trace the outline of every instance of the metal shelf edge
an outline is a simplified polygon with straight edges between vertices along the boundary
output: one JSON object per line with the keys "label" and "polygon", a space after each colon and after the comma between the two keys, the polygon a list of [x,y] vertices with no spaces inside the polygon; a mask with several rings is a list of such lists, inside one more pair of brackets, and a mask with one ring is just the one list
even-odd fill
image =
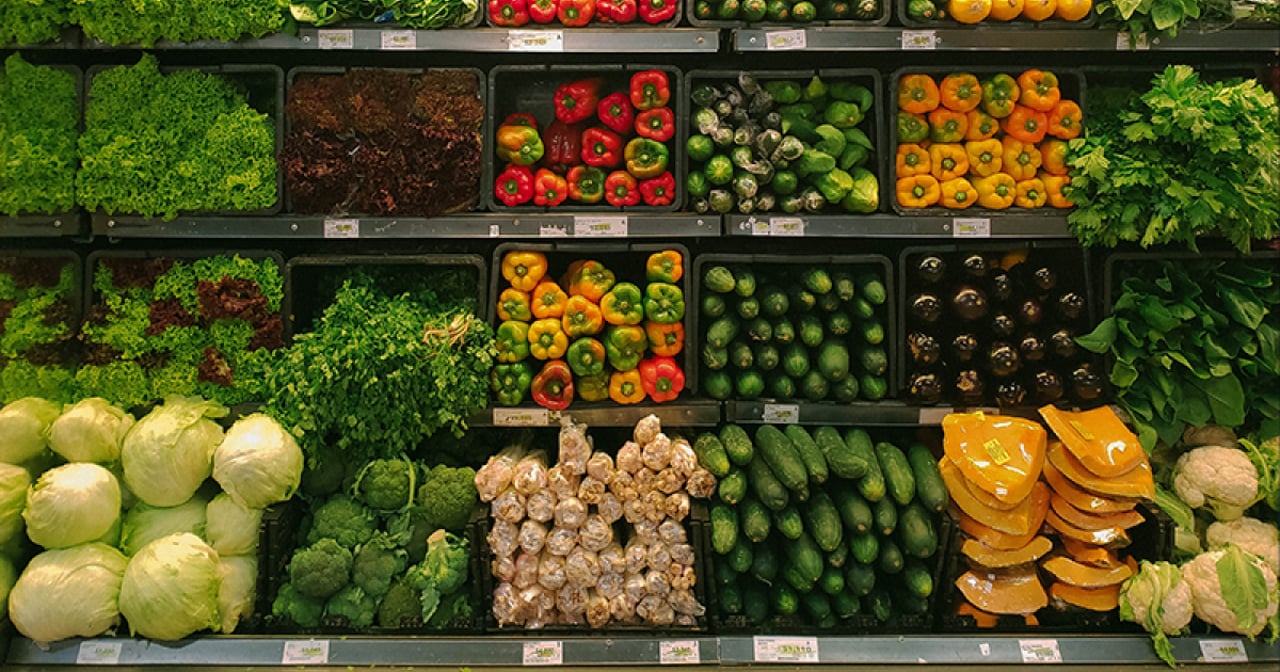
{"label": "metal shelf edge", "polygon": [[783,215],[774,213],[754,215],[727,215],[725,225],[725,236],[775,236],[886,238],[960,239],[971,238],[1072,238],[1066,216],[1057,214],[1007,214],[966,216],[961,212],[953,216],[902,216],[891,214],[857,215]]}
{"label": "metal shelf edge", "polygon": [[[811,28],[784,31],[789,33],[804,32],[804,40],[769,40],[769,31],[761,29],[735,29],[729,40],[734,50],[744,52],[799,48],[809,51],[961,50],[967,51],[1130,51],[1128,38],[1111,31],[1084,29],[962,29],[941,27],[927,29],[861,28]],[[1274,51],[1280,48],[1280,31],[1248,29],[1213,32],[1183,32],[1175,38],[1159,38],[1138,46],[1137,50],[1202,51]],[[903,47],[903,34],[917,38],[907,42],[913,46]]]}
{"label": "metal shelf edge", "polygon": [[563,411],[549,411],[541,407],[527,406],[506,408],[494,407],[472,417],[469,422],[470,427],[520,426],[541,427],[559,427],[561,416],[570,416],[576,421],[597,427],[632,427],[641,419],[650,414],[657,415],[664,425],[675,427],[710,427],[720,423],[722,415],[721,402],[710,400],[681,400],[668,403],[627,406],[607,404],[572,407]]}
{"label": "metal shelf edge", "polygon": [[62,215],[8,217],[0,216],[0,238],[56,238],[80,235],[83,229],[80,213],[67,213]]}

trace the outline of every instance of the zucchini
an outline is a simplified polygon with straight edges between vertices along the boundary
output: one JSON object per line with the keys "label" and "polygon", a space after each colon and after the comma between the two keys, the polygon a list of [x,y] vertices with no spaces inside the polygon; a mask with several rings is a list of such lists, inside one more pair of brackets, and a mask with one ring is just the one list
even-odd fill
{"label": "zucchini", "polygon": [[800,387],[802,395],[807,399],[811,401],[820,401],[826,397],[829,391],[829,385],[827,380],[818,370],[810,370],[800,382]]}
{"label": "zucchini", "polygon": [[757,286],[756,277],[753,271],[746,267],[739,266],[733,269],[732,273],[735,280],[734,293],[741,297],[750,297],[754,295]]}
{"label": "zucchini", "polygon": [[870,593],[876,584],[876,573],[872,565],[855,562],[849,564],[846,570],[846,585],[856,596],[865,596]]}
{"label": "zucchini", "polygon": [[824,327],[822,322],[818,317],[812,316],[807,316],[802,318],[798,326],[798,334],[801,343],[810,348],[817,348],[822,344],[826,336]]}
{"label": "zucchini", "polygon": [[887,537],[892,535],[897,528],[898,516],[897,508],[891,499],[885,498],[871,505],[873,511],[874,525],[875,531],[881,535]]}
{"label": "zucchini", "polygon": [[831,598],[833,610],[836,616],[842,619],[848,619],[858,614],[861,608],[859,597],[852,589],[847,588]]}
{"label": "zucchini", "polygon": [[765,462],[777,477],[780,482],[790,490],[799,493],[807,489],[808,474],[798,453],[787,437],[773,425],[763,425],[756,431],[755,444]]}
{"label": "zucchini", "polygon": [[735,341],[728,346],[729,359],[730,365],[738,369],[745,370],[752,369],[754,365],[754,354],[751,346],[742,341]]}
{"label": "zucchini", "polygon": [[742,613],[743,607],[743,596],[739,588],[736,583],[732,583],[721,587],[718,595],[721,609],[724,614],[734,615]]}
{"label": "zucchini", "polygon": [[765,541],[769,535],[771,527],[771,517],[769,512],[763,504],[752,498],[745,498],[738,507],[739,520],[742,534],[751,541],[757,543]]}
{"label": "zucchini", "polygon": [[796,335],[794,324],[789,320],[784,317],[778,320],[773,323],[773,338],[775,342],[784,345],[789,345],[795,341]]}
{"label": "zucchini", "polygon": [[728,307],[726,302],[722,296],[712,293],[708,293],[703,297],[702,304],[702,312],[705,317],[712,319],[719,318],[725,315]]}
{"label": "zucchini", "polygon": [[727,268],[723,266],[714,266],[707,270],[703,278],[703,283],[704,287],[715,293],[724,294],[734,291],[736,282],[733,273]]}
{"label": "zucchini", "polygon": [[776,613],[782,615],[792,615],[798,610],[800,599],[795,590],[780,581],[772,587],[771,594],[772,609]]}
{"label": "zucchini", "polygon": [[905,553],[909,556],[922,559],[930,558],[937,552],[938,540],[932,517],[920,502],[914,502],[900,512],[898,528],[898,535]]}
{"label": "zucchini", "polygon": [[753,577],[770,585],[776,578],[779,572],[779,561],[776,550],[770,543],[761,543],[754,548],[754,558],[750,572]]}
{"label": "zucchini", "polygon": [[799,538],[787,545],[787,555],[789,560],[799,569],[810,584],[814,584],[821,578],[825,565],[823,557],[813,540],[806,534],[801,534]]}
{"label": "zucchini", "polygon": [[853,480],[862,478],[868,471],[867,463],[865,458],[852,450],[841,438],[838,431],[832,427],[820,427],[813,434],[814,440],[826,459],[830,472],[841,478]]}
{"label": "zucchini", "polygon": [[740,574],[746,572],[751,568],[753,560],[753,555],[750,543],[744,538],[739,535],[737,542],[727,555],[725,559],[731,568]]}
{"label": "zucchini", "polygon": [[847,302],[852,300],[856,294],[856,285],[850,273],[844,271],[835,273],[832,277],[834,285],[834,291],[841,301]]}
{"label": "zucchini", "polygon": [[886,484],[887,492],[898,505],[905,506],[911,502],[915,497],[916,486],[914,477],[906,456],[901,449],[887,442],[879,442],[874,448]]}
{"label": "zucchini", "polygon": [[728,424],[721,428],[719,436],[730,462],[738,466],[745,466],[751,462],[754,454],[754,447],[748,435],[739,425]]}
{"label": "zucchini", "polygon": [[695,440],[692,446],[700,466],[708,471],[718,478],[723,478],[729,474],[731,466],[728,457],[720,440],[713,433],[704,433]]}
{"label": "zucchini", "polygon": [[708,326],[705,337],[705,344],[718,349],[726,348],[738,334],[739,328],[739,321],[733,317],[726,316],[717,319]]}
{"label": "zucchini", "polygon": [[905,563],[905,559],[899,547],[890,539],[883,539],[880,543],[877,561],[877,567],[883,574],[896,574],[902,571]]}
{"label": "zucchini", "polygon": [[743,610],[744,615],[751,623],[761,624],[768,618],[770,611],[770,601],[768,592],[765,586],[758,584],[745,587],[742,592]]}
{"label": "zucchini", "polygon": [[832,552],[843,543],[843,527],[840,515],[831,499],[826,492],[818,490],[810,499],[804,508],[805,525],[818,547],[828,553]]}
{"label": "zucchini", "polygon": [[864,601],[864,605],[870,613],[874,615],[876,619],[883,623],[888,621],[891,617],[893,612],[893,606],[889,591],[885,586],[881,585],[872,589]]}
{"label": "zucchini", "polygon": [[725,504],[718,503],[713,505],[710,513],[712,549],[718,554],[725,555],[731,551],[737,542],[738,534],[738,522],[735,509]]}
{"label": "zucchini", "polygon": [[885,497],[885,482],[876,457],[870,437],[866,432],[860,429],[854,429],[847,432],[845,436],[845,444],[852,453],[862,458],[866,463],[867,467],[866,472],[858,482],[857,486],[860,493],[868,502],[877,502]]}
{"label": "zucchini", "polygon": [[753,297],[747,297],[739,300],[736,305],[736,312],[739,317],[744,320],[753,320],[759,317],[760,313],[760,306],[758,300]]}
{"label": "zucchini", "polygon": [[828,463],[825,456],[811,435],[805,429],[795,424],[784,427],[784,435],[788,438],[798,454],[806,469],[810,480],[818,484],[825,483],[829,475]]}
{"label": "zucchini", "polygon": [[777,479],[762,458],[757,456],[748,464],[747,471],[748,481],[754,493],[759,501],[772,511],[780,511],[788,505],[789,499],[789,494],[787,490]]}
{"label": "zucchini", "polygon": [[912,559],[907,561],[904,567],[901,582],[908,592],[920,598],[927,598],[932,595],[934,588],[932,574],[924,564],[917,560]]}
{"label": "zucchini", "polygon": [[870,531],[874,520],[871,508],[863,498],[852,488],[835,488],[833,500],[840,515],[846,529],[852,532],[862,534]]}
{"label": "zucchini", "polygon": [[733,467],[725,477],[721,479],[718,485],[718,489],[720,500],[731,505],[735,505],[742,501],[747,492],[748,480],[746,473],[741,468]]}
{"label": "zucchini", "polygon": [[760,302],[762,313],[771,318],[777,318],[786,314],[789,308],[789,299],[785,291],[776,286],[770,286],[761,290],[760,295]]}
{"label": "zucchini", "polygon": [[774,513],[774,521],[776,529],[786,538],[792,540],[798,539],[804,532],[804,524],[802,516],[794,506],[788,506]]}
{"label": "zucchini", "polygon": [[914,444],[907,450],[907,457],[915,479],[917,501],[932,512],[939,513],[945,510],[949,503],[949,494],[943,482],[938,469],[937,462],[928,448],[920,444]]}
{"label": "zucchini", "polygon": [[875,534],[855,534],[850,536],[850,550],[852,558],[859,564],[869,565],[875,562],[879,554],[879,541]]}
{"label": "zucchini", "polygon": [[838,568],[828,565],[818,583],[818,586],[821,591],[829,595],[836,595],[843,591],[845,584],[845,580],[842,572]]}
{"label": "zucchini", "polygon": [[858,281],[858,294],[866,299],[873,305],[883,305],[887,300],[887,291],[881,279],[875,273],[866,273],[859,277]]}

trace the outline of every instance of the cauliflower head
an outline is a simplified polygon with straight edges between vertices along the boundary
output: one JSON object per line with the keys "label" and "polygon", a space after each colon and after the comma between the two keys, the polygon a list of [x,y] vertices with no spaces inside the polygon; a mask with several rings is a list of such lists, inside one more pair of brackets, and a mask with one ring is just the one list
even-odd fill
{"label": "cauliflower head", "polygon": [[325,615],[340,616],[346,618],[350,627],[366,627],[373,624],[378,606],[376,598],[352,583],[345,587],[330,598],[325,606]]}
{"label": "cauliflower head", "polygon": [[306,538],[307,543],[312,544],[323,539],[332,539],[344,548],[352,549],[368,541],[377,529],[377,521],[374,513],[361,503],[346,495],[338,495],[327,500],[314,510],[311,525]]}
{"label": "cauliflower head", "polygon": [[1192,508],[1208,507],[1218,520],[1227,521],[1240,518],[1248,508],[1258,501],[1258,472],[1247,453],[1237,449],[1220,446],[1207,446],[1194,449],[1180,456],[1174,467],[1173,486],[1177,495]]}
{"label": "cauliflower head", "polygon": [[380,459],[372,460],[363,467],[356,478],[355,491],[360,500],[372,509],[380,511],[397,511],[412,505],[417,477],[417,466],[405,457],[394,459]]}
{"label": "cauliflower head", "polygon": [[1119,600],[1119,615],[1122,620],[1140,624],[1151,634],[1154,648],[1158,656],[1172,667],[1175,663],[1171,644],[1166,636],[1179,634],[1190,623],[1193,613],[1191,588],[1183,579],[1177,566],[1167,562],[1154,562],[1142,561],[1139,572],[1128,579],[1121,588]]}
{"label": "cauliflower head", "polygon": [[289,619],[299,626],[308,627],[317,627],[323,615],[325,605],[324,601],[310,598],[303,595],[290,583],[285,583],[280,589],[272,605],[272,612],[275,616]]}
{"label": "cauliflower head", "polygon": [[1262,558],[1275,573],[1280,573],[1280,532],[1275,525],[1248,517],[1243,517],[1232,521],[1212,523],[1206,530],[1206,539],[1208,546],[1212,549],[1234,544],[1244,550]]}
{"label": "cauliflower head", "polygon": [[1191,588],[1195,616],[1223,631],[1254,637],[1261,633],[1276,616],[1280,593],[1277,589],[1277,576],[1264,561],[1230,543],[1224,548],[1201,554],[1182,567],[1182,578]]}
{"label": "cauliflower head", "polygon": [[348,583],[353,560],[351,553],[332,539],[326,537],[309,546],[295,550],[288,566],[289,579],[294,588],[303,596],[319,600],[327,599],[339,591]]}
{"label": "cauliflower head", "polygon": [[478,493],[475,484],[475,470],[468,467],[455,468],[444,466],[437,466],[429,471],[422,485],[418,488],[417,497],[418,512],[428,521],[432,529],[444,529],[454,532],[461,532],[465,527],[472,512],[478,503]]}

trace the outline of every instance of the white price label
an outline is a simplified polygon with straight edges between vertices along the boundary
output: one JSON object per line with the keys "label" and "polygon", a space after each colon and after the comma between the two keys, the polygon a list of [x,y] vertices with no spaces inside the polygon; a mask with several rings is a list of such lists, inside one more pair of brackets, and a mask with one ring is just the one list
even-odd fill
{"label": "white price label", "polygon": [[659,642],[659,663],[666,665],[695,664],[701,664],[700,649],[700,643],[696,640],[664,640]]}
{"label": "white price label", "polygon": [[498,224],[490,224],[489,227],[489,237],[500,237],[501,233],[501,226]]}
{"label": "white price label", "polygon": [[383,31],[381,34],[381,50],[413,50],[417,48],[416,41],[416,32],[409,30],[397,30],[393,31]]}
{"label": "white price label", "polygon": [[1018,640],[1022,661],[1026,663],[1061,663],[1062,659],[1057,639],[1045,639],[1043,640]]}
{"label": "white price label", "polygon": [[628,216],[574,216],[574,237],[626,237],[628,233]]}
{"label": "white price label", "polygon": [[801,237],[805,235],[805,219],[797,217],[771,217],[769,220],[769,235],[774,236]]}
{"label": "white price label", "polygon": [[567,237],[569,236],[566,225],[547,224],[539,226],[539,237]]}
{"label": "white price label", "polygon": [[90,640],[81,642],[77,654],[76,665],[115,665],[119,663],[123,643],[118,641],[107,641]]}
{"label": "white price label", "polygon": [[991,654],[991,649],[990,644],[986,642],[979,643],[979,650],[981,655],[988,658]]}
{"label": "white price label", "polygon": [[771,232],[771,227],[769,221],[765,220],[760,220],[751,215],[740,224],[740,228],[753,236],[768,236]]}
{"label": "white price label", "polygon": [[901,48],[904,50],[933,50],[937,49],[938,43],[937,33],[933,30],[903,30],[901,36]]}
{"label": "white price label", "polygon": [[499,408],[494,408],[493,413],[493,422],[494,426],[515,427],[538,427],[549,426],[551,419],[549,409]]}
{"label": "white price label", "polygon": [[523,647],[523,665],[529,666],[534,665],[563,665],[563,654],[562,641],[545,641],[543,642],[524,642]]}
{"label": "white price label", "polygon": [[510,30],[508,34],[507,42],[509,51],[554,52],[564,52],[564,40],[562,31],[522,30]]}
{"label": "white price label", "polygon": [[776,50],[802,50],[806,48],[807,44],[807,34],[804,29],[796,30],[771,31],[766,33],[766,49],[771,51]]}
{"label": "white price label", "polygon": [[952,412],[952,409],[944,407],[926,407],[919,410],[918,419],[918,424],[933,426],[940,425],[943,419]]}
{"label": "white price label", "polygon": [[770,424],[796,424],[800,422],[799,404],[765,404],[763,409],[762,418],[762,422]]}
{"label": "white price label", "polygon": [[952,221],[952,231],[953,237],[960,238],[989,238],[991,234],[991,220],[988,218],[954,218]]}
{"label": "white price label", "polygon": [[324,226],[323,235],[326,239],[359,238],[360,234],[360,220],[356,219],[324,219]]}
{"label": "white price label", "polygon": [[339,49],[354,49],[354,38],[353,31],[349,29],[320,29],[317,35],[317,47],[322,50]]}
{"label": "white price label", "polygon": [[757,636],[753,638],[754,658],[755,662],[819,663],[819,649],[817,637],[765,637]]}
{"label": "white price label", "polygon": [[1242,640],[1201,640],[1199,643],[1204,663],[1248,663],[1248,656]]}
{"label": "white price label", "polygon": [[1129,32],[1117,32],[1116,39],[1116,51],[1129,51],[1133,50],[1142,51],[1150,50],[1150,41],[1145,33],[1140,34],[1136,41],[1132,39]]}
{"label": "white price label", "polygon": [[307,640],[295,641],[291,640],[284,643],[282,658],[282,665],[326,665],[329,661],[330,642],[326,640]]}

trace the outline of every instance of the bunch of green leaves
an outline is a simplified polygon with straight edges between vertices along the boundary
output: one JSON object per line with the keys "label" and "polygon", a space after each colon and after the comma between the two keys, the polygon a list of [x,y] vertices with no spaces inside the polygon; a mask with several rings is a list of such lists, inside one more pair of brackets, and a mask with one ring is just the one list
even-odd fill
{"label": "bunch of green leaves", "polygon": [[81,168],[77,178],[77,198],[82,206],[114,212],[127,212],[172,219],[183,211],[253,210],[271,206],[277,199],[274,127],[267,116],[252,109],[232,82],[220,76],[191,70],[162,75],[153,56],[145,54],[135,66],[111,68],[94,76],[85,117],[86,128],[79,142]]}
{"label": "bunch of green leaves", "polygon": [[21,213],[55,213],[69,211],[74,204],[77,126],[79,117],[79,106],[75,78],[68,72],[49,67],[30,65],[16,52],[5,60],[4,72],[0,76],[0,212],[12,216]]}
{"label": "bunch of green leaves", "polygon": [[1187,427],[1212,423],[1229,428],[1260,429],[1273,436],[1280,421],[1280,270],[1273,259],[1247,260],[1211,260],[1136,262],[1125,267],[1113,313],[1091,333],[1076,339],[1083,348],[1114,357],[1110,378],[1120,404],[1129,412],[1143,446],[1150,452],[1158,440],[1172,446]]}
{"label": "bunch of green leaves", "polygon": [[190,2],[178,0],[73,0],[72,12],[76,23],[83,28],[87,36],[114,45],[139,45],[150,48],[159,40],[185,42],[204,40],[232,41],[245,36],[258,37],[281,30],[285,25],[285,13],[278,0],[207,0],[203,2]]}
{"label": "bunch of green leaves", "polygon": [[1137,47],[1138,40],[1153,38],[1163,35],[1174,37],[1190,22],[1201,17],[1204,3],[1200,0],[1100,0],[1094,6],[1104,27],[1129,33],[1133,47]]}
{"label": "bunch of green leaves", "polygon": [[384,10],[390,12],[398,24],[407,27],[419,29],[439,29],[459,26],[471,21],[479,10],[478,0],[380,0]]}
{"label": "bunch of green leaves", "polygon": [[72,336],[72,326],[65,320],[49,320],[49,312],[57,303],[69,301],[75,288],[75,270],[73,264],[67,263],[61,269],[58,282],[51,286],[40,286],[18,287],[12,275],[0,272],[0,301],[13,302],[12,307],[0,330],[0,358],[9,359],[20,357],[33,346],[51,344]]}
{"label": "bunch of green leaves", "polygon": [[1204,83],[1190,66],[1170,66],[1153,80],[1152,88],[1119,114],[1119,124],[1105,122],[1095,131],[1092,121],[1087,138],[1070,141],[1074,174],[1067,195],[1078,205],[1068,218],[1073,232],[1083,244],[1113,246],[1122,241],[1137,241],[1143,246],[1180,241],[1195,250],[1197,236],[1219,234],[1243,251],[1248,249],[1251,240],[1280,236],[1280,119],[1275,96],[1253,80]]}
{"label": "bunch of green leaves", "polygon": [[6,0],[0,3],[0,45],[33,45],[57,39],[62,29],[70,23],[70,0]]}
{"label": "bunch of green leaves", "polygon": [[39,366],[20,359],[7,361],[0,368],[0,403],[6,404],[24,397],[36,397],[62,403],[71,403],[83,397],[75,380],[76,371],[69,367],[54,365]]}
{"label": "bunch of green leaves", "polygon": [[492,329],[475,315],[473,306],[462,297],[440,294],[428,287],[399,294],[389,294],[369,276],[356,271],[341,286],[310,332],[295,335],[292,346],[274,352],[262,373],[266,412],[292,431],[312,461],[326,443],[337,444],[354,462],[391,457],[414,450],[421,442],[443,428],[461,434],[469,417],[487,406],[488,376],[495,353]]}

